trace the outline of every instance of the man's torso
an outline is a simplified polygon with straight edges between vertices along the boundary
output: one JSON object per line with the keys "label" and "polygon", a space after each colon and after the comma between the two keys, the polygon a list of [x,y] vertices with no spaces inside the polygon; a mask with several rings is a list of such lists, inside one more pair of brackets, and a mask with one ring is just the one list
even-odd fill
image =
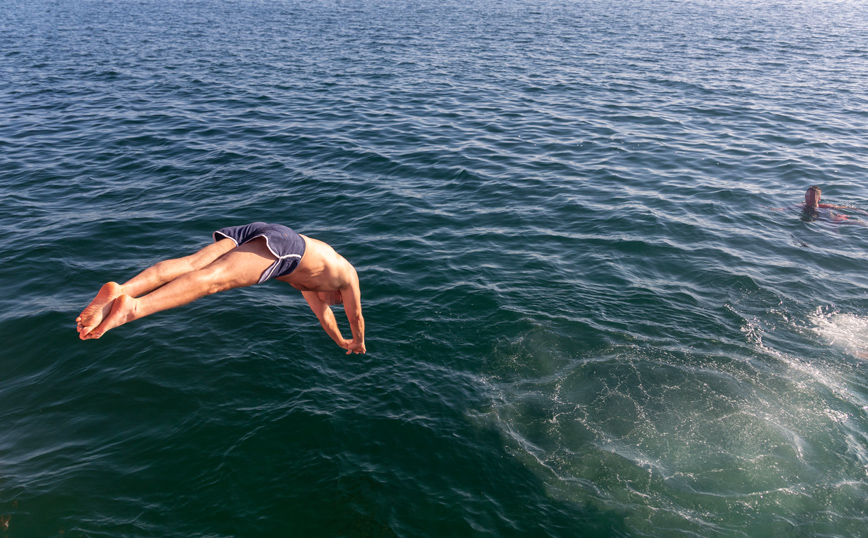
{"label": "man's torso", "polygon": [[323,242],[300,234],[306,244],[304,256],[296,269],[290,274],[276,278],[302,291],[337,291],[349,284],[349,272],[352,266],[330,246]]}

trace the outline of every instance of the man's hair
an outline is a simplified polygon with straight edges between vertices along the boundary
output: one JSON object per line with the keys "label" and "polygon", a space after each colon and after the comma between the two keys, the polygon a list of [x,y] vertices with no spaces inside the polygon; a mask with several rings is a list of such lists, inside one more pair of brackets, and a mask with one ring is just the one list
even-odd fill
{"label": "man's hair", "polygon": [[816,186],[812,186],[807,190],[812,191],[814,191],[818,196],[821,195],[821,190],[818,186],[814,185]]}

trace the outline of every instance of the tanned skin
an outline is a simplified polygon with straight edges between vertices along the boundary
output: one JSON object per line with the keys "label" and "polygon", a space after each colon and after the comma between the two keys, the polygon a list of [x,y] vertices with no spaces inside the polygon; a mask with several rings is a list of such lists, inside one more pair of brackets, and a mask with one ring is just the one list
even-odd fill
{"label": "tanned skin", "polygon": [[[187,257],[163,261],[145,270],[124,284],[109,282],[102,286],[98,294],[76,319],[79,336],[82,340],[99,338],[109,330],[154,313],[186,304],[204,296],[230,289],[256,284],[264,271],[277,259],[268,249],[264,238],[258,238],[237,247],[232,239],[222,239]],[[366,353],[358,274],[353,266],[325,242],[301,235],[305,243],[305,252],[298,266],[291,274],[277,278],[300,291],[327,334],[348,353]],[[343,304],[353,337],[347,340],[342,335],[330,305]]]}

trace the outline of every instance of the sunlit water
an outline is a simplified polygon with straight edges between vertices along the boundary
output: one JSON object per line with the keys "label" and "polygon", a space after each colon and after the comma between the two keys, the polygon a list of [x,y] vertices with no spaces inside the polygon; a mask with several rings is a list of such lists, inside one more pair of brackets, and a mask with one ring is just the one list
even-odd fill
{"label": "sunlit water", "polygon": [[[834,220],[834,212],[867,222],[868,7],[858,2],[516,1],[421,2],[373,1],[10,1],[0,4],[0,288],[0,536],[556,536],[861,536],[868,527],[868,226]],[[106,280],[124,281],[158,260],[185,255],[208,243],[213,229],[257,220],[279,222],[331,244],[360,270],[368,354],[348,357],[326,336],[298,293],[278,281],[225,293],[115,329],[98,341],[77,341],[74,319]],[[797,206],[812,184],[822,186],[824,201],[854,208],[805,216]]]}

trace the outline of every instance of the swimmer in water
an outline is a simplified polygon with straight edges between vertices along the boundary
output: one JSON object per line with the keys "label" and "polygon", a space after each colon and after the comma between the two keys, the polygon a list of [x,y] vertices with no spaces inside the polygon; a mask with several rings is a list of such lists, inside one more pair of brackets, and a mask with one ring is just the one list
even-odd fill
{"label": "swimmer in water", "polygon": [[[285,226],[258,222],[246,225],[224,228],[213,233],[214,243],[187,257],[159,262],[122,285],[114,282],[104,284],[97,295],[76,319],[80,340],[97,339],[110,329],[157,312],[186,304],[209,294],[264,282],[273,278],[287,283],[300,291],[327,334],[348,353],[366,353],[358,274],[354,267],[328,244],[300,234]],[[331,308],[334,304],[343,304],[352,333],[352,340],[342,336]]]}
{"label": "swimmer in water", "polygon": [[[805,193],[805,203],[802,207],[804,212],[816,219],[818,215],[817,209],[842,209],[862,212],[868,215],[868,212],[853,207],[820,203],[821,195],[821,189],[817,186],[810,186]],[[829,216],[833,221],[840,222],[850,222],[865,225],[861,220],[849,216],[838,214],[830,211]]]}
{"label": "swimmer in water", "polygon": [[805,193],[805,203],[803,207],[805,208],[842,209],[846,209],[859,211],[868,215],[868,212],[852,207],[820,203],[821,195],[821,189],[817,186],[810,186]]}
{"label": "swimmer in water", "polygon": [[[820,203],[822,191],[818,186],[810,186],[805,193],[805,203],[795,206],[802,210],[804,216],[811,220],[815,220],[821,217],[818,209],[834,209],[855,211],[868,215],[866,211],[850,206],[835,205],[824,203]],[[858,224],[866,226],[866,223],[854,217],[829,211],[828,214],[822,215],[835,222]],[[769,208],[778,211],[783,211],[788,208]]]}

